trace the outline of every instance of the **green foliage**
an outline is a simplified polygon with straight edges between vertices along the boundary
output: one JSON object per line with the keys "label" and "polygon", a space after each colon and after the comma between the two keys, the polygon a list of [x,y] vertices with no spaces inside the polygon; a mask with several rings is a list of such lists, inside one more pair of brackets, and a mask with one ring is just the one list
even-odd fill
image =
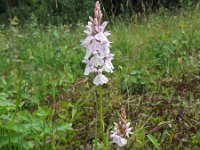
{"label": "green foliage", "polygon": [[150,86],[154,84],[155,83],[155,79],[154,78],[150,73],[148,70],[146,70],[139,68],[134,68],[132,72],[124,77],[124,84],[122,88],[126,91],[127,87],[128,88],[130,93],[141,93],[145,92],[148,88],[148,86]]}
{"label": "green foliage", "polygon": [[[1,43],[1,58],[0,65],[1,75],[0,80],[1,84],[0,89],[0,114],[1,120],[0,124],[1,128],[1,140],[0,145],[7,149],[14,146],[23,149],[39,149],[51,147],[51,138],[52,134],[55,134],[54,140],[67,143],[71,141],[70,135],[66,141],[65,135],[69,134],[73,135],[72,123],[81,116],[81,111],[78,110],[81,105],[79,101],[73,104],[66,102],[67,99],[56,98],[54,94],[58,95],[66,91],[69,86],[78,76],[82,75],[82,66],[81,59],[83,56],[83,51],[80,47],[80,38],[76,36],[72,37],[67,26],[49,28],[44,31],[36,27],[36,23],[27,26],[25,35],[20,28],[12,27],[8,32],[3,35],[3,38],[10,40],[5,45]],[[52,108],[51,103],[52,99],[56,99],[56,103],[62,103],[58,106],[59,110],[52,112]],[[53,86],[60,88],[59,92],[56,90],[53,95]],[[52,114],[56,119],[51,120]],[[23,141],[23,145],[19,144]],[[65,43],[67,40],[68,44]]]}
{"label": "green foliage", "polygon": [[[185,66],[187,65],[191,65],[189,61],[194,58],[193,53],[195,54],[198,50],[199,44],[197,43],[200,43],[196,41],[197,39],[198,34],[193,30],[194,31],[190,31],[190,29],[182,29],[180,33],[178,32],[176,32],[171,35],[162,35],[161,40],[155,42],[151,41],[153,47],[150,49],[154,50],[154,55],[155,55],[153,59],[155,60],[152,64],[153,66],[160,70],[161,70],[164,68],[166,68],[166,72],[163,72],[169,74],[179,67],[180,64]],[[191,39],[193,38],[194,40],[192,41]],[[192,37],[190,36],[193,35]]]}
{"label": "green foliage", "polygon": [[198,130],[196,134],[192,136],[192,144],[197,145],[199,144],[200,136],[200,131]]}
{"label": "green foliage", "polygon": [[[127,149],[151,149],[155,148],[160,149],[164,147],[167,149],[199,148],[199,97],[199,76],[200,46],[199,39],[200,35],[199,12],[198,6],[192,10],[179,10],[176,16],[170,12],[162,10],[157,13],[138,21],[137,15],[130,18],[129,22],[115,22],[111,28],[112,33],[110,38],[113,43],[111,49],[115,54],[114,64],[115,68],[114,72],[110,77],[110,83],[104,87],[105,89],[103,109],[105,113],[105,125],[109,136],[110,126],[117,121],[117,112],[121,105],[127,106],[127,118],[129,118],[133,127],[133,134],[128,142]],[[91,83],[92,78],[88,78],[83,77],[83,71],[85,66],[81,62],[84,56],[85,51],[80,45],[80,40],[84,38],[83,26],[78,23],[76,29],[66,26],[54,26],[50,25],[45,27],[38,24],[38,15],[31,14],[30,22],[22,26],[0,26],[0,139],[0,149],[91,149],[94,136],[94,130],[96,106],[94,106],[94,101],[98,99],[94,86]],[[58,9],[64,9],[61,5],[69,7],[68,12],[73,14],[78,10],[68,6],[66,1],[59,1]],[[34,12],[40,14],[40,11],[45,14],[50,8],[51,4],[44,6]],[[36,6],[39,1],[23,2],[30,3]],[[47,17],[41,18],[41,21],[46,21]],[[111,149],[117,147],[114,145],[110,145]],[[74,5],[77,4],[73,1],[69,1]],[[79,4],[86,3],[90,1],[85,1]],[[56,1],[51,1],[48,3],[53,3]],[[85,16],[89,14],[79,14]],[[65,17],[71,21],[70,17]],[[77,19],[80,17],[78,12]],[[29,12],[28,7],[26,11]]]}
{"label": "green foliage", "polygon": [[160,148],[159,149],[159,144],[157,140],[153,135],[149,134],[147,136],[148,138],[153,144],[156,148],[157,149],[159,150]]}
{"label": "green foliage", "polygon": [[[14,18],[14,15],[18,17],[21,23],[26,22],[30,20],[31,15],[35,15],[39,24],[45,24],[43,25],[54,24],[64,24],[62,23],[74,24],[78,22],[85,22],[88,18],[85,16],[92,15],[94,3],[96,1],[90,0],[31,0],[27,1],[21,0],[1,0],[0,11],[0,20],[4,22],[4,23],[9,21],[8,18]],[[161,8],[165,8],[174,10],[177,8],[185,8],[190,7],[198,2],[198,0],[155,0],[151,1],[147,0],[131,0],[133,1],[127,0],[124,1],[120,0],[110,0],[112,1],[104,0],[100,0],[101,3],[104,9],[105,16],[108,20],[108,17],[111,18],[114,16],[121,16],[122,19],[126,16],[130,16],[136,13],[149,14],[156,11]]]}
{"label": "green foliage", "polygon": [[94,1],[88,0],[38,0],[34,0],[28,1],[18,0],[18,1],[10,3],[7,4],[5,0],[3,3],[5,5],[4,8],[5,14],[6,12],[6,5],[9,5],[11,12],[12,17],[17,16],[20,20],[22,22],[27,22],[33,13],[36,17],[38,22],[45,25],[50,24],[66,23],[67,22],[68,24],[73,23],[73,24],[78,22],[81,21],[79,20],[84,21],[89,18],[85,17],[89,15],[91,15],[92,9],[94,5]]}

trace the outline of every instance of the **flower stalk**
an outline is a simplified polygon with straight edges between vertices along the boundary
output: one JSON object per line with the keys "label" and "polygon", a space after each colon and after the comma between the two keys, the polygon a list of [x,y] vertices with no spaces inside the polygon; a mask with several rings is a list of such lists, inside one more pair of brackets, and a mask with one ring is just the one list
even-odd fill
{"label": "flower stalk", "polygon": [[97,119],[97,115],[96,114],[95,127],[95,150],[98,150],[98,132],[97,129],[98,131],[97,123],[98,123]]}
{"label": "flower stalk", "polygon": [[102,139],[105,147],[107,147],[107,143],[105,131],[104,120],[103,115],[104,117],[103,110],[103,103],[102,105],[103,99],[103,90],[101,84],[99,87],[99,99],[100,97],[99,102],[99,112],[100,124]]}
{"label": "flower stalk", "polygon": [[96,113],[95,126],[95,148],[94,146],[95,150],[98,150],[98,104],[96,99],[96,111],[97,109]]}

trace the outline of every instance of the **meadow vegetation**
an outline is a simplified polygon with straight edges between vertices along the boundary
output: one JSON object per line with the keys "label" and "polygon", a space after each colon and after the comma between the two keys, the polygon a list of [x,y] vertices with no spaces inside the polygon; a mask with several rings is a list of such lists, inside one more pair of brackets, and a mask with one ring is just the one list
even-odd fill
{"label": "meadow vegetation", "polygon": [[[192,149],[196,150],[200,148],[200,35],[200,6],[198,4],[189,8],[174,10],[175,12],[162,9],[148,16],[141,15],[137,15],[124,19],[120,19],[110,20],[110,26],[106,28],[111,31],[110,41],[113,41],[111,50],[115,55],[113,62],[115,68],[113,74],[107,74],[110,79],[108,84],[104,86],[104,102],[105,126],[108,134],[113,126],[113,122],[118,122],[119,110],[121,106],[127,107],[127,116],[133,127],[133,134],[130,138],[126,149]],[[98,97],[95,86],[93,85],[91,76],[87,77],[83,76],[85,66],[82,62],[85,53],[85,49],[81,47],[80,42],[85,37],[83,24],[77,24],[77,28],[73,28],[67,25],[62,25],[41,27],[37,22],[33,15],[31,21],[21,26],[8,26],[0,25],[0,149],[4,150],[9,149],[15,150],[22,149],[81,149],[88,150],[92,149],[94,137],[94,128],[96,107],[95,102]],[[110,149],[117,149],[116,145],[112,145]]]}

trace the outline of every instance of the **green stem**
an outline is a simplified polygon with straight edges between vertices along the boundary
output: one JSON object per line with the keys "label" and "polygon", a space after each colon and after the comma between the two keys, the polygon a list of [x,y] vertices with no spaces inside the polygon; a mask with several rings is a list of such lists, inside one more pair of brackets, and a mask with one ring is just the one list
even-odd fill
{"label": "green stem", "polygon": [[101,133],[103,142],[105,147],[107,147],[107,142],[105,134],[104,130],[105,132],[104,126],[103,111],[102,100],[103,102],[103,91],[102,86],[99,86],[99,99],[100,97],[99,104],[99,113],[100,121]]}
{"label": "green stem", "polygon": [[54,144],[54,121],[55,107],[55,86],[53,83],[52,87],[53,85],[52,90],[52,97],[53,95],[52,100],[52,140],[51,143],[52,141],[51,145],[52,143],[52,148],[53,150],[55,145]]}
{"label": "green stem", "polygon": [[98,115],[97,117],[98,113],[98,109],[97,100],[96,103],[96,108],[97,106],[96,112],[95,125],[95,150],[98,150],[98,133],[97,128],[98,130],[97,126],[98,120]]}
{"label": "green stem", "polygon": [[[11,124],[13,124],[16,116],[17,116],[18,108],[19,106],[22,93],[22,88],[23,74],[23,65],[22,63],[19,69],[19,82],[17,91],[17,95],[15,109],[14,113],[12,117]],[[11,136],[11,132],[10,127],[9,125],[8,135],[9,139],[9,149],[12,150],[12,149],[11,138],[10,140]]]}

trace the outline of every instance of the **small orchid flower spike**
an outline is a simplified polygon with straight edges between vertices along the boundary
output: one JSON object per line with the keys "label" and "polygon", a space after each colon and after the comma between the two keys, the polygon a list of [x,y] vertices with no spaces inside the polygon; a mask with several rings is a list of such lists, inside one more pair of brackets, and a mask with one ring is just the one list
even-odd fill
{"label": "small orchid flower spike", "polygon": [[94,13],[94,18],[90,17],[89,18],[90,20],[86,26],[86,30],[84,31],[87,35],[86,39],[82,41],[82,46],[86,48],[86,54],[83,61],[86,65],[85,72],[84,70],[84,75],[88,75],[91,73],[95,73],[96,77],[94,78],[93,83],[96,85],[102,85],[107,83],[108,82],[108,78],[104,75],[103,76],[103,71],[112,73],[114,68],[111,61],[113,60],[114,56],[115,55],[110,53],[110,42],[107,37],[111,34],[107,31],[104,31],[107,24],[107,22],[102,22],[103,12],[102,14],[101,9],[99,1],[97,1],[95,6]]}
{"label": "small orchid flower spike", "polygon": [[126,118],[125,108],[123,107],[122,106],[121,111],[119,123],[114,123],[115,125],[114,130],[110,132],[113,134],[111,134],[111,138],[113,138],[113,143],[117,144],[120,147],[122,147],[126,145],[127,144],[127,140],[126,137],[130,138],[129,137],[129,134],[132,134],[131,129],[132,131],[132,127],[130,127],[130,122],[127,123]]}

